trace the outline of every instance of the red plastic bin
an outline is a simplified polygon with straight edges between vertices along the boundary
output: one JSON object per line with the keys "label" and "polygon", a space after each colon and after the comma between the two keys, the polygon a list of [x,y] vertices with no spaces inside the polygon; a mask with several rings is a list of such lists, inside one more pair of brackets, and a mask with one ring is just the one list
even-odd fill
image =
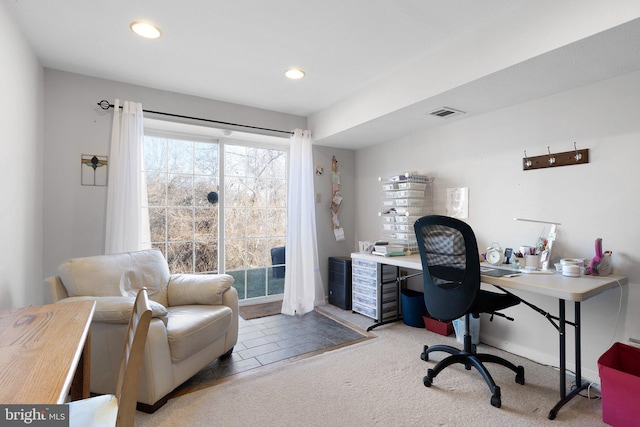
{"label": "red plastic bin", "polygon": [[447,336],[453,334],[454,330],[452,322],[442,322],[432,318],[427,315],[423,315],[424,322],[425,324],[425,328],[430,331],[442,335]]}
{"label": "red plastic bin", "polygon": [[640,375],[640,348],[633,347],[622,343],[617,342],[598,359],[598,368],[601,381],[602,415],[604,422],[613,426],[624,426],[637,425],[640,415]]}

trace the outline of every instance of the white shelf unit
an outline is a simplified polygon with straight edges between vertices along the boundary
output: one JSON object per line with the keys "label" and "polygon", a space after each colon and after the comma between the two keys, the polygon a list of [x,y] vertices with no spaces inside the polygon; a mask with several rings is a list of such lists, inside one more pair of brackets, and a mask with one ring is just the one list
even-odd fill
{"label": "white shelf unit", "polygon": [[398,318],[398,289],[396,280],[398,275],[398,268],[395,266],[387,265],[371,261],[359,259],[352,259],[352,311],[362,314],[379,322],[384,322]]}
{"label": "white shelf unit", "polygon": [[433,207],[432,198],[432,190],[433,178],[422,175],[414,175],[408,173],[386,179],[378,178],[381,183],[381,210],[378,214],[381,218],[381,234],[382,240],[388,241],[390,245],[399,246],[414,252],[418,250],[417,242],[413,226],[416,220],[425,215],[432,213]]}

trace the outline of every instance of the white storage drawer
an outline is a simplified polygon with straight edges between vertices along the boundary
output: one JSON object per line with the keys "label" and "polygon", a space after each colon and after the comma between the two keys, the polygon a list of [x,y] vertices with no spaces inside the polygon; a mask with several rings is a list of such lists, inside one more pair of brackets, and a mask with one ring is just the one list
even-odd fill
{"label": "white storage drawer", "polygon": [[352,309],[353,311],[364,315],[373,319],[377,319],[377,309],[375,308],[360,304],[356,302],[352,302]]}
{"label": "white storage drawer", "polygon": [[404,190],[400,191],[393,192],[395,193],[395,197],[402,198],[407,198],[420,199],[421,203],[423,201],[424,191],[412,190]]}
{"label": "white storage drawer", "polygon": [[370,297],[354,292],[353,293],[352,303],[357,303],[362,304],[373,307],[376,307],[376,299],[375,295],[372,297]]}
{"label": "white storage drawer", "polygon": [[355,266],[359,266],[376,270],[378,263],[376,263],[378,262],[359,259],[358,260],[357,258],[352,260],[352,265]]}
{"label": "white storage drawer", "polygon": [[397,306],[396,302],[392,302],[394,303],[384,304],[382,308],[382,319],[380,320],[387,320],[395,318],[397,314]]}
{"label": "white storage drawer", "polygon": [[376,278],[376,271],[375,269],[363,268],[358,266],[352,265],[352,270],[354,275],[356,275],[371,278]]}
{"label": "white storage drawer", "polygon": [[421,212],[422,208],[420,207],[409,206],[407,207],[397,207],[396,210],[397,213],[403,215],[419,215]]}
{"label": "white storage drawer", "polygon": [[422,183],[408,182],[401,182],[397,184],[397,188],[400,189],[404,189],[419,190],[422,195],[423,193],[426,188],[427,184]]}
{"label": "white storage drawer", "polygon": [[[396,223],[409,224],[411,218],[409,216],[403,215],[397,215],[399,216],[395,216],[394,219]],[[414,220],[413,222],[415,222]]]}
{"label": "white storage drawer", "polygon": [[376,297],[377,291],[375,285],[373,287],[367,286],[363,286],[357,283],[353,283],[352,286],[353,286],[352,291],[355,294],[360,294],[371,297]]}
{"label": "white storage drawer", "polygon": [[382,185],[382,189],[386,191],[387,190],[394,190],[401,187],[399,187],[399,184],[395,183],[388,183]]}
{"label": "white storage drawer", "polygon": [[383,295],[392,294],[395,296],[398,292],[397,284],[394,280],[394,282],[390,282],[382,284],[381,287],[381,292]]}
{"label": "white storage drawer", "polygon": [[356,275],[352,275],[352,283],[360,286],[363,287],[373,288],[374,292],[377,284],[377,281],[375,277],[365,277]]}

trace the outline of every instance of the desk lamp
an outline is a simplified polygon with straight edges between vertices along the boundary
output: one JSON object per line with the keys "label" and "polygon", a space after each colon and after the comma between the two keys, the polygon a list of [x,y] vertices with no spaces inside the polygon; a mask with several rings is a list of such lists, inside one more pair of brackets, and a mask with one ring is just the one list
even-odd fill
{"label": "desk lamp", "polygon": [[562,224],[555,222],[543,221],[537,220],[518,218],[514,218],[514,220],[521,221],[538,223],[545,224],[550,224],[551,226],[547,239],[547,244],[545,250],[540,254],[541,264],[541,270],[545,270],[549,269],[549,263],[551,258],[551,254],[553,242],[556,238],[556,234],[557,226]]}

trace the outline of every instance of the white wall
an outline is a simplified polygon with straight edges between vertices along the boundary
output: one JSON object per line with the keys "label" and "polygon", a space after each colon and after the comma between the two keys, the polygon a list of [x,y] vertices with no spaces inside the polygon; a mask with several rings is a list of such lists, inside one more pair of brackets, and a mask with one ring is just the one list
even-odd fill
{"label": "white wall", "polygon": [[0,51],[2,55],[2,65],[0,69],[0,183],[0,194],[2,198],[0,207],[0,310],[42,303],[44,296],[44,286],[42,280],[42,219],[43,107],[43,70],[37,59],[1,3],[0,6]]}
{"label": "white wall", "polygon": [[45,146],[44,153],[47,160],[44,167],[44,276],[55,274],[57,266],[64,260],[73,257],[103,254],[106,193],[106,187],[89,187],[80,185],[81,154],[108,155],[113,110],[104,111],[95,104],[104,98],[112,102],[116,98],[143,103],[143,108],[152,110],[282,130],[292,130],[296,128],[306,128],[306,118],[215,101],[54,70],[45,69]]}
{"label": "white wall", "polygon": [[[514,221],[514,216],[560,222],[554,257],[594,257],[594,239],[602,236],[604,249],[612,250],[615,272],[629,277],[629,285],[623,287],[619,321],[617,317],[621,289],[610,290],[582,304],[583,322],[583,367],[587,376],[596,377],[598,357],[608,348],[611,339],[627,341],[629,337],[640,337],[640,290],[638,286],[640,279],[640,198],[640,145],[638,141],[640,137],[640,72],[460,121],[356,152],[356,225],[355,240],[370,240],[379,236],[378,209],[378,177],[414,170],[434,176],[435,213],[445,214],[445,189],[449,187],[469,187],[469,222],[476,234],[482,252],[495,240],[505,248],[534,243],[544,226]],[[497,318],[492,324],[483,319],[481,331],[483,341],[546,363],[557,363],[558,339],[554,329],[544,318],[526,307],[520,306],[509,311],[516,319],[514,324]],[[524,149],[530,157],[545,154],[549,145],[552,152],[572,151],[574,140],[580,149],[589,148],[590,164],[529,171],[522,171]],[[557,315],[557,300],[523,294],[522,296]]]}

